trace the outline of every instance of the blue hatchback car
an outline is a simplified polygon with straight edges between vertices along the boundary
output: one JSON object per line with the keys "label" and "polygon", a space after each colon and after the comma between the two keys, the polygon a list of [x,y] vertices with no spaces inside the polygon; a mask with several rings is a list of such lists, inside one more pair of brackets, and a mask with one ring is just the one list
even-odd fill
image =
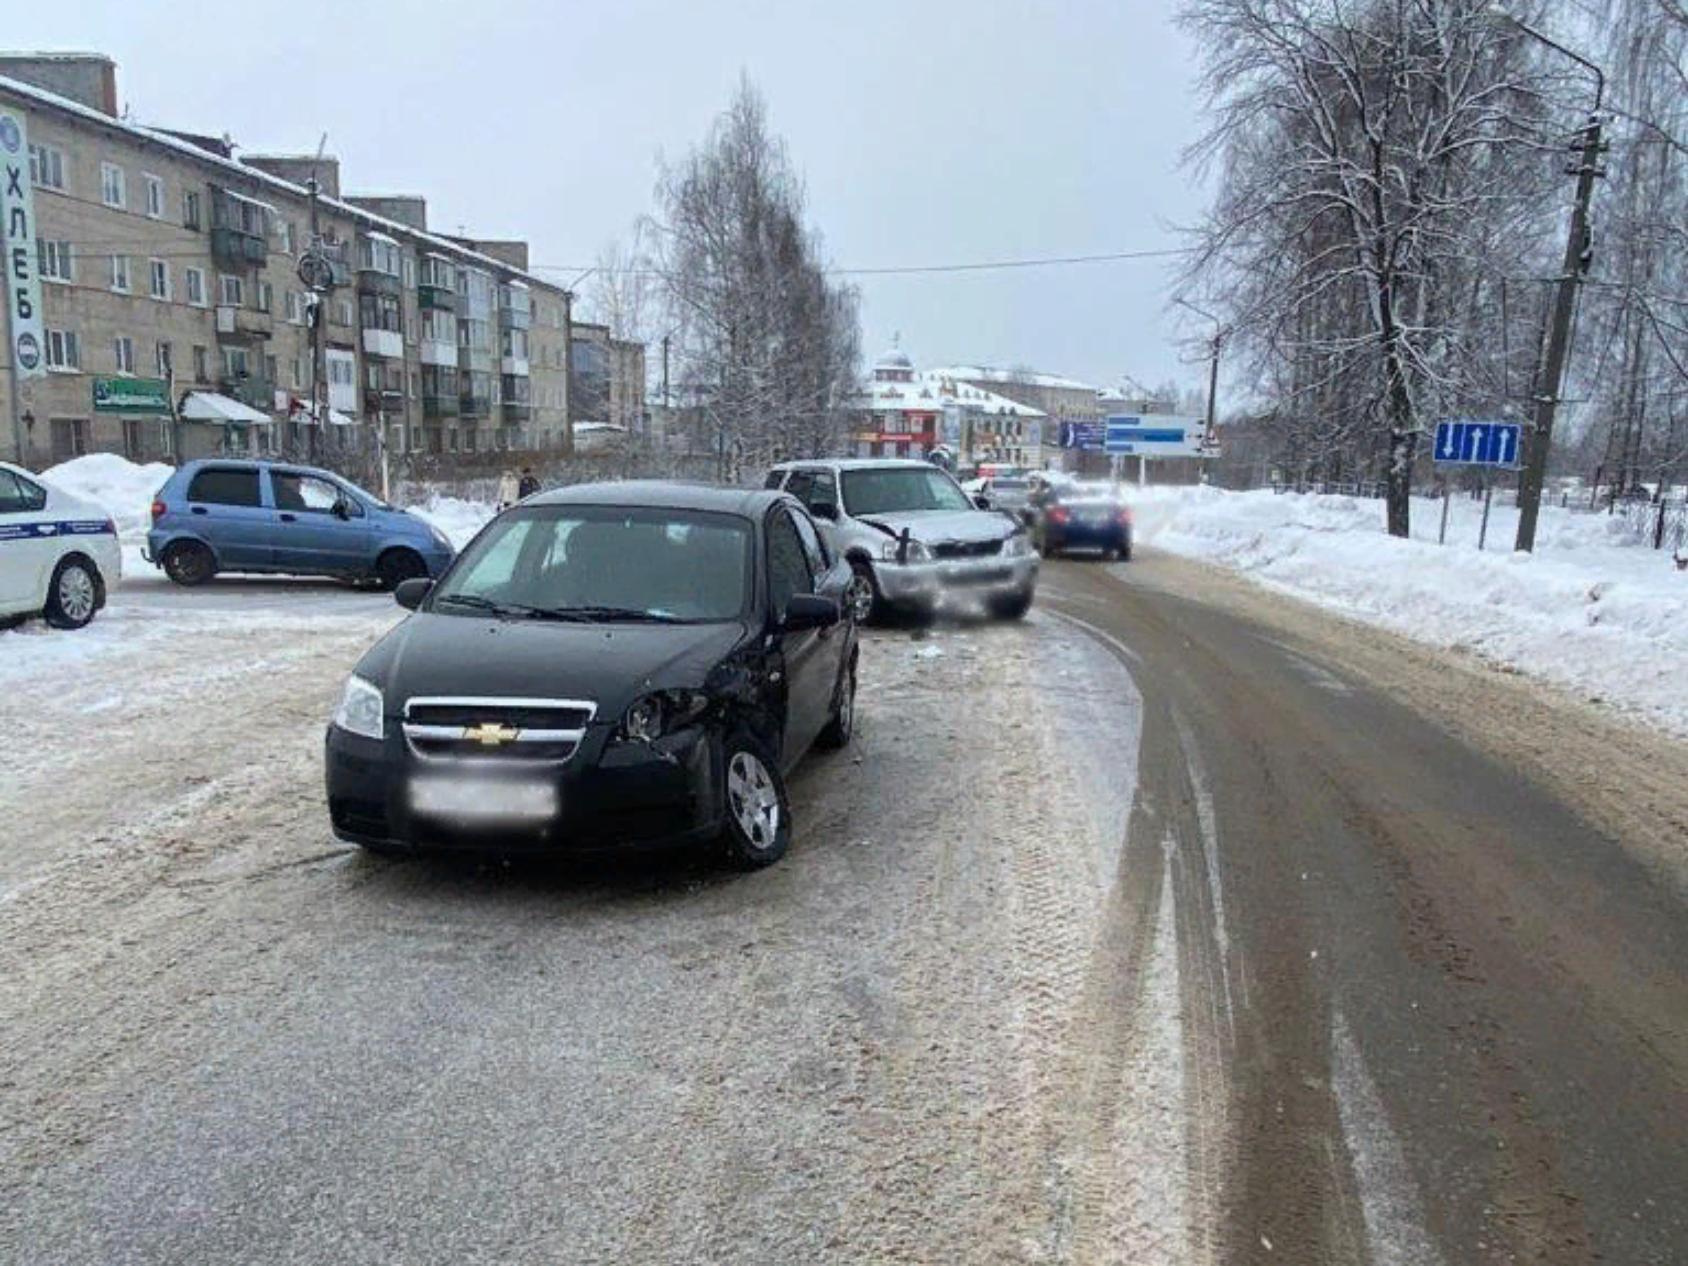
{"label": "blue hatchback car", "polygon": [[201,459],[184,464],[169,479],[153,500],[146,557],[179,584],[197,586],[221,571],[325,576],[378,580],[388,588],[413,577],[439,577],[455,555],[448,538],[421,518],[392,506],[331,472],[290,463],[228,459]]}

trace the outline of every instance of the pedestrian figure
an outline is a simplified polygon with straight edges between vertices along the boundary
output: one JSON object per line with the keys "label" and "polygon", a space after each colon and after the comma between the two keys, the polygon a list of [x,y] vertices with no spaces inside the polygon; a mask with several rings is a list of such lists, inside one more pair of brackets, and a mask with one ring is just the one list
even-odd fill
{"label": "pedestrian figure", "polygon": [[530,466],[523,466],[518,486],[519,498],[524,500],[540,490],[540,482]]}
{"label": "pedestrian figure", "polygon": [[500,476],[497,495],[498,507],[500,511],[507,509],[516,503],[521,497],[520,483],[515,470],[506,468]]}

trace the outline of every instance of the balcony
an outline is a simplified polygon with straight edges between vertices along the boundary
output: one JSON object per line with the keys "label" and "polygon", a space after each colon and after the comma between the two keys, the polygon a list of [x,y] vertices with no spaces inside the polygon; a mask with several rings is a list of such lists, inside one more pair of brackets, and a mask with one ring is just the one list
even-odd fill
{"label": "balcony", "polygon": [[362,331],[362,348],[366,355],[391,359],[403,359],[403,335],[398,331],[365,327]]}
{"label": "balcony", "polygon": [[501,330],[530,329],[532,325],[532,315],[531,308],[523,307],[505,307],[501,306],[498,311],[499,326]]}
{"label": "balcony", "polygon": [[235,377],[221,377],[218,383],[218,392],[266,413],[273,411],[275,403],[275,383],[270,380],[247,375]]}
{"label": "balcony", "polygon": [[381,296],[399,297],[402,289],[399,277],[377,269],[367,268],[359,268],[357,275],[357,288],[360,293]]}
{"label": "balcony", "polygon": [[420,344],[419,358],[422,364],[456,369],[458,362],[458,350],[455,341],[428,338],[425,333]]}
{"label": "balcony", "polygon": [[470,346],[460,346],[458,367],[465,372],[492,373],[494,364],[492,352],[489,348],[478,348]]}
{"label": "balcony", "polygon": [[511,356],[505,356],[501,358],[500,371],[503,375],[510,376],[526,377],[530,375],[530,362],[525,358],[519,358]]}
{"label": "balcony", "polygon": [[501,409],[503,420],[507,423],[524,423],[532,420],[533,414],[533,407],[530,402],[516,401],[507,399],[502,402]]}
{"label": "balcony", "polygon": [[270,313],[255,309],[230,305],[219,305],[215,312],[216,332],[219,338],[228,341],[247,341],[267,339],[273,336],[273,319]]}
{"label": "balcony", "polygon": [[423,417],[430,418],[455,417],[459,412],[459,398],[454,395],[434,395],[424,394],[422,398]]}
{"label": "balcony", "polygon": [[456,315],[460,310],[458,297],[453,288],[425,283],[418,286],[418,303],[423,310],[436,310],[450,312]]}
{"label": "balcony", "polygon": [[265,237],[230,227],[212,227],[210,245],[213,259],[220,264],[242,270],[251,267],[263,268],[267,262],[268,245]]}
{"label": "balcony", "polygon": [[364,392],[364,412],[366,416],[373,417],[384,415],[402,415],[404,411],[404,393],[397,389],[381,389],[369,388]]}
{"label": "balcony", "polygon": [[460,396],[460,405],[459,412],[460,416],[468,418],[485,418],[491,415],[491,394],[481,395],[465,393]]}

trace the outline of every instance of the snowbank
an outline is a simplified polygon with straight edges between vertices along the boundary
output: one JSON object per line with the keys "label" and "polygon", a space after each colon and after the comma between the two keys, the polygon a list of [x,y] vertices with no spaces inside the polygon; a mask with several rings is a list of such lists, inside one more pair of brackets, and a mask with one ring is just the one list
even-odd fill
{"label": "snowbank", "polygon": [[1208,488],[1128,489],[1136,512],[1139,540],[1166,550],[1223,564],[1297,596],[1439,647],[1466,651],[1574,689],[1682,734],[1688,734],[1688,574],[1675,570],[1668,551],[1654,551],[1634,542],[1618,518],[1544,507],[1534,555],[1510,552],[1518,514],[1514,507],[1493,507],[1486,553],[1476,550],[1481,503],[1463,497],[1451,502],[1447,546],[1436,545],[1441,502],[1416,498],[1412,508],[1412,540],[1397,540],[1384,533],[1381,502],[1312,494],[1234,493]]}
{"label": "snowbank", "polygon": [[489,503],[465,500],[449,496],[433,495],[423,504],[406,508],[442,531],[457,549],[462,549],[468,542],[496,513],[495,507]]}
{"label": "snowbank", "polygon": [[120,536],[143,536],[150,524],[150,506],[155,494],[175,470],[172,466],[160,463],[137,465],[113,453],[94,453],[73,459],[44,471],[42,477],[49,484],[100,504],[116,523]]}

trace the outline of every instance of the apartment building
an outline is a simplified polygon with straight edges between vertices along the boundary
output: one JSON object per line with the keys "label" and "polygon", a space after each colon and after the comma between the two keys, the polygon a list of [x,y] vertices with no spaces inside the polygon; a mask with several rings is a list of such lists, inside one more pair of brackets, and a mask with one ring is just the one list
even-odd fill
{"label": "apartment building", "polygon": [[571,393],[572,404],[571,419],[576,424],[606,424],[630,434],[642,434],[646,428],[646,369],[643,343],[614,338],[606,325],[576,321],[570,328],[572,370]]}
{"label": "apartment building", "polygon": [[[339,166],[331,157],[235,154],[227,140],[129,123],[119,118],[114,65],[99,55],[0,55],[0,106],[27,135],[46,374],[18,380],[16,419],[0,424],[0,455],[39,468],[88,451],[117,451],[139,461],[232,452],[277,452],[299,457],[372,452],[382,438],[390,454],[573,450],[568,415],[570,294],[529,272],[524,242],[474,242],[432,233],[420,196],[342,196]],[[300,259],[312,248],[312,200],[305,184],[316,177],[316,253],[328,259],[331,287],[319,298],[300,278]],[[317,417],[312,320],[321,321],[326,406]],[[0,401],[12,400],[9,357],[0,371]]]}

